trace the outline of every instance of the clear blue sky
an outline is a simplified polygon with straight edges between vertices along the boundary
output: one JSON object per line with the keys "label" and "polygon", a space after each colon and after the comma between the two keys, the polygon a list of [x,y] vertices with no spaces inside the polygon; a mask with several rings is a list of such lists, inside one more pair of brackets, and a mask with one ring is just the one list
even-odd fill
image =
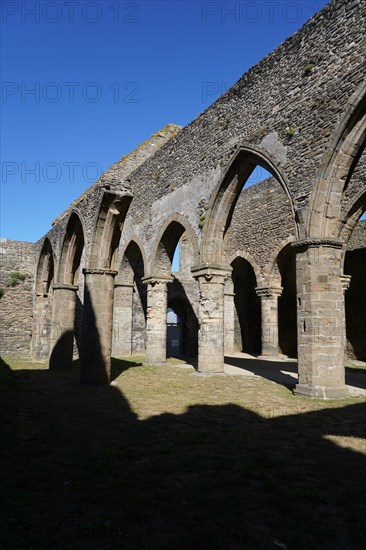
{"label": "clear blue sky", "polygon": [[100,173],[169,122],[185,125],[211,104],[247,70],[299,28],[327,2],[323,0],[275,0],[238,2],[154,1],[125,2],[116,0],[88,1],[2,1],[2,27],[1,164],[2,172],[1,195],[1,236],[12,239],[35,241],[50,229],[52,220],[97,179]]}

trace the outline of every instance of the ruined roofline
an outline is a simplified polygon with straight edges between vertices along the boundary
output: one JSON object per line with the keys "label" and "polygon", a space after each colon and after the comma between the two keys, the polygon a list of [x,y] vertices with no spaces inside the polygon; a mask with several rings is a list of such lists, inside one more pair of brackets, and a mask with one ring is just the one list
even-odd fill
{"label": "ruined roofline", "polygon": [[[142,164],[153,156],[165,143],[171,139],[181,131],[182,127],[172,123],[168,123],[129,153],[125,155],[118,161],[112,164],[100,177],[100,178],[89,187],[80,195],[58,216],[52,221],[51,225],[54,226],[70,213],[71,209],[75,207],[90,193],[103,184],[103,180],[108,173],[114,169],[122,168],[124,173],[124,179]],[[129,164],[131,164],[131,168],[129,169]],[[153,149],[149,152],[149,148]]]}

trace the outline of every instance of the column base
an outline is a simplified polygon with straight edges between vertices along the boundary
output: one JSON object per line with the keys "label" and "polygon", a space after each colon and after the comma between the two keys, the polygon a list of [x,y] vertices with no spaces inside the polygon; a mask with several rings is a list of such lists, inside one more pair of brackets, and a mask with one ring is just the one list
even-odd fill
{"label": "column base", "polygon": [[349,392],[347,386],[336,388],[324,386],[309,386],[302,384],[297,384],[292,392],[296,395],[304,396],[308,397],[324,399],[340,399],[345,398],[349,396]]}
{"label": "column base", "polygon": [[224,364],[220,364],[212,365],[212,364],[208,367],[208,369],[206,365],[198,365],[197,372],[201,374],[224,374],[225,372],[224,368]]}

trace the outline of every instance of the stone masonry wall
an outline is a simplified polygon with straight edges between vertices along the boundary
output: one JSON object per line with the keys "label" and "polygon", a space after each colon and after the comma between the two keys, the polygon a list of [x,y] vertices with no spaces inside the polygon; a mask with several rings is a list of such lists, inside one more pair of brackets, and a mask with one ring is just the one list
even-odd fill
{"label": "stone masonry wall", "polygon": [[[29,356],[32,332],[34,271],[35,267],[35,247],[33,243],[1,239],[0,244],[0,286],[3,290],[0,300],[0,354],[4,356],[8,355],[21,357]],[[10,279],[10,273],[16,271],[27,274],[27,278],[14,286],[8,286]]]}

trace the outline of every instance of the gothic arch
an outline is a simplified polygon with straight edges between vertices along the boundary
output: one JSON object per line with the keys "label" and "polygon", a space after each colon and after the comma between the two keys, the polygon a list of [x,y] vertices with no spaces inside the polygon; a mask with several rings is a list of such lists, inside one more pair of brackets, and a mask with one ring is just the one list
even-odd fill
{"label": "gothic arch", "polygon": [[192,266],[198,264],[199,258],[199,253],[196,235],[193,230],[187,219],[177,213],[173,213],[166,221],[160,230],[156,239],[151,262],[151,273],[155,275],[157,274],[165,276],[170,276],[171,272],[171,265],[176,247],[181,237],[185,234],[191,243],[193,255],[193,261]]}
{"label": "gothic arch", "polygon": [[54,256],[52,246],[50,240],[46,237],[44,240],[37,265],[35,281],[35,295],[33,313],[32,348],[32,357],[35,359],[44,359],[48,358],[50,346],[50,341],[52,313],[53,287],[55,264]]}
{"label": "gothic arch", "polygon": [[83,253],[85,240],[84,239],[85,234],[83,224],[78,214],[74,210],[70,215],[66,230],[65,236],[62,244],[59,268],[58,273],[58,282],[66,284],[77,285],[78,283],[79,270],[82,253]]}
{"label": "gothic arch", "polygon": [[126,193],[122,195],[108,190],[104,190],[95,227],[90,263],[92,268],[97,269],[115,269],[117,266],[118,249],[121,236],[122,228],[124,221],[132,199],[132,194]]}
{"label": "gothic arch", "polygon": [[339,233],[339,238],[347,244],[361,216],[366,209],[366,190],[361,190],[355,198],[353,202],[348,211],[341,221]]}
{"label": "gothic arch", "polygon": [[361,156],[366,144],[366,83],[363,83],[352,96],[346,106],[342,117],[329,140],[323,155],[319,178],[311,196],[307,232],[309,236],[317,238],[326,237],[333,238],[338,236],[339,229],[342,195],[348,184],[354,170]]}
{"label": "gothic arch", "polygon": [[202,264],[222,264],[224,259],[225,235],[229,227],[235,206],[241,191],[245,183],[257,165],[259,165],[270,172],[279,182],[286,194],[290,203],[294,222],[297,232],[297,226],[295,220],[295,210],[294,205],[285,176],[282,171],[268,153],[256,149],[248,145],[242,145],[234,157],[230,162],[222,178],[212,196],[206,218],[206,221],[203,232],[201,250],[201,258]]}
{"label": "gothic arch", "polygon": [[292,235],[279,244],[273,251],[271,255],[270,259],[265,269],[264,274],[267,284],[272,285],[276,285],[281,286],[281,279],[280,274],[278,270],[278,259],[282,251],[290,244],[296,240]]}
{"label": "gothic arch", "polygon": [[256,279],[257,286],[259,286],[263,283],[264,284],[263,276],[260,268],[254,258],[247,252],[242,250],[238,250],[240,251],[237,251],[229,258],[227,263],[231,266],[234,261],[240,258],[241,258],[247,261],[251,266],[254,272]]}
{"label": "gothic arch", "polygon": [[54,276],[54,266],[55,264],[53,251],[52,246],[49,239],[46,237],[44,240],[42,248],[39,257],[36,274],[36,282],[35,287],[36,291],[36,295],[47,295],[52,293],[52,284]]}
{"label": "gothic arch", "polygon": [[143,244],[139,237],[133,235],[128,241],[120,253],[121,260],[118,274],[116,278],[116,283],[121,282],[133,282],[133,275],[138,263],[140,265],[144,274],[145,274],[147,262],[146,261],[146,256]]}

